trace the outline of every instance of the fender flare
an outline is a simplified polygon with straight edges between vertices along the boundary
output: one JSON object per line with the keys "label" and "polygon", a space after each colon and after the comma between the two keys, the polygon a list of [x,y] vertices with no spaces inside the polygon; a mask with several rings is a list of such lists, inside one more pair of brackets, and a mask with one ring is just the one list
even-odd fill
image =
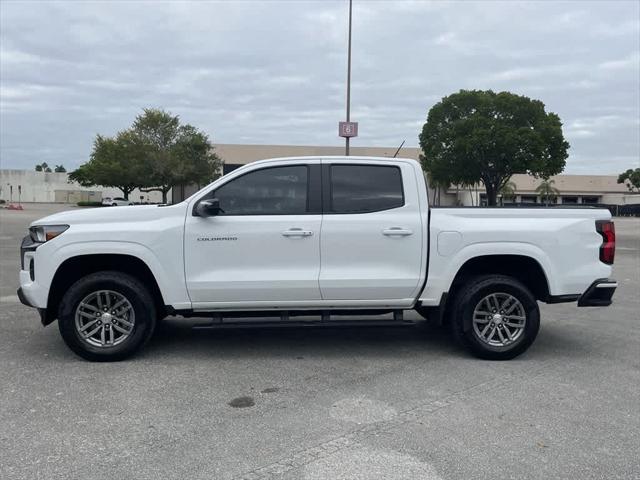
{"label": "fender flare", "polygon": [[181,289],[177,291],[175,279],[172,283],[168,273],[160,260],[151,249],[141,243],[126,241],[89,241],[85,242],[74,242],[66,244],[52,253],[51,261],[56,267],[56,271],[51,273],[52,280],[64,262],[76,257],[88,255],[124,255],[136,258],[145,264],[154,278],[165,304],[170,305],[176,303],[190,302],[184,281],[180,282]]}

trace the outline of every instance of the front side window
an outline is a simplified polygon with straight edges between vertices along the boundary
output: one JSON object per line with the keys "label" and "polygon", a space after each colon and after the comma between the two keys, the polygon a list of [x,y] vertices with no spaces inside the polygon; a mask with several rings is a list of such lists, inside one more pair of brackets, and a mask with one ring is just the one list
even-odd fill
{"label": "front side window", "polygon": [[332,165],[330,169],[331,183],[331,213],[365,213],[393,209],[404,205],[404,198],[400,168],[393,166],[367,165]]}
{"label": "front side window", "polygon": [[290,215],[303,214],[307,213],[308,167],[300,165],[301,166],[291,166],[266,168],[248,173],[226,183],[207,197],[218,199],[224,215]]}

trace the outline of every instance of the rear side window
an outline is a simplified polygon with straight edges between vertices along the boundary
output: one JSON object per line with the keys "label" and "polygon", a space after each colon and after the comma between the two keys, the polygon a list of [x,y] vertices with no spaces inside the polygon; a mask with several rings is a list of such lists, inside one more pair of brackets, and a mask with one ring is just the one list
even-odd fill
{"label": "rear side window", "polygon": [[307,213],[308,170],[307,166],[289,166],[281,167],[266,168],[254,171],[232,180],[222,186],[208,196],[217,198],[223,211],[223,215],[288,215],[303,214]]}
{"label": "rear side window", "polygon": [[331,195],[331,213],[365,213],[386,210],[400,207],[404,205],[404,198],[400,168],[393,166],[367,165],[331,165],[330,169]]}

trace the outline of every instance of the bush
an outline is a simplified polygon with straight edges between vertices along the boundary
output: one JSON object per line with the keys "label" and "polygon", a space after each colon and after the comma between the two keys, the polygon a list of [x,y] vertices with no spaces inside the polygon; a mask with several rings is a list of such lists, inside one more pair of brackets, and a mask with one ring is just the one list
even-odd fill
{"label": "bush", "polygon": [[77,206],[82,207],[101,207],[103,206],[101,202],[83,201],[77,203]]}

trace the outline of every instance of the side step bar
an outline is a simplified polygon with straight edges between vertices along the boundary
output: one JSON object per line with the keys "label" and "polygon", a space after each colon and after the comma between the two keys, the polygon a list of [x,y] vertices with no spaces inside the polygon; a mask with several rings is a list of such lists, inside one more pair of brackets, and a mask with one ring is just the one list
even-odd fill
{"label": "side step bar", "polygon": [[[273,312],[263,315],[264,320],[251,320],[250,317],[256,317],[247,313],[233,312],[208,314],[212,321],[208,324],[194,325],[192,329],[248,328],[271,327],[275,326],[282,327],[311,327],[334,326],[381,326],[385,327],[396,326],[405,326],[416,325],[415,321],[404,319],[403,310],[394,310],[392,319],[365,319],[361,320],[341,319],[332,319],[331,314],[345,316],[344,310],[337,313],[329,311],[322,311],[318,319],[296,319],[287,311],[280,312],[279,320],[274,318]],[[295,316],[315,316],[318,314],[310,313],[295,312]],[[371,312],[358,312],[357,315],[372,316]]]}

